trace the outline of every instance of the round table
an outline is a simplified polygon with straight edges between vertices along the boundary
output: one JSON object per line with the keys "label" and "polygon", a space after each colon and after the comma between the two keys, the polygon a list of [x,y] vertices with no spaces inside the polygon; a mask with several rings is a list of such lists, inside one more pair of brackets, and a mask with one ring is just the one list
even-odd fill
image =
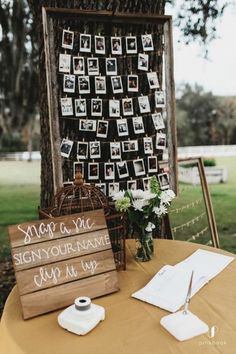
{"label": "round table", "polygon": [[108,295],[92,301],[106,308],[106,319],[98,325],[95,329],[85,336],[80,336],[70,333],[59,327],[57,323],[57,317],[61,310],[24,321],[22,316],[17,287],[15,287],[9,296],[4,309],[0,329],[0,354],[7,354],[138,354],[192,354],[203,352],[208,354],[215,353],[224,353],[228,354],[235,353],[236,339],[236,261],[234,261],[222,272],[192,298],[190,310],[211,327],[215,326],[214,331],[197,337],[185,342],[179,342],[160,326],[160,319],[169,312],[130,297],[131,294],[145,285],[161,267],[167,264],[174,265],[187,257],[199,248],[205,249],[225,254],[229,253],[201,245],[181,241],[163,240],[155,240],[155,255],[152,261],[144,263],[134,261],[134,240],[128,240],[126,244],[127,256],[127,271],[119,271],[119,279],[120,291],[114,294]]}

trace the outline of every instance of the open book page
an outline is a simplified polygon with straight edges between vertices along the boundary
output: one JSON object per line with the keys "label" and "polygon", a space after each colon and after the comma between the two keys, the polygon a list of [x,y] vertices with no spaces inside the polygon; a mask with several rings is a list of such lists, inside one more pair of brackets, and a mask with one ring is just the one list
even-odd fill
{"label": "open book page", "polygon": [[133,297],[157,306],[171,312],[175,312],[184,304],[189,286],[189,283],[192,271],[194,272],[191,297],[210,280],[223,270],[229,263],[233,261],[234,257],[227,256],[213,252],[206,251],[199,249],[186,259],[174,266],[166,265],[157,273],[145,287],[132,294]]}

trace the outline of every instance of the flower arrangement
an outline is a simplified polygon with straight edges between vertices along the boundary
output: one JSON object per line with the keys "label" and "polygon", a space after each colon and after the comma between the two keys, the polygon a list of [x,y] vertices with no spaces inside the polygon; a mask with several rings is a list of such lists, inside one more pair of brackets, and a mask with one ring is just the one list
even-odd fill
{"label": "flower arrangement", "polygon": [[133,231],[137,236],[138,245],[136,258],[144,261],[152,259],[153,249],[152,230],[159,228],[160,219],[162,216],[168,213],[168,208],[175,195],[173,191],[169,189],[162,191],[161,190],[155,175],[151,177],[150,184],[150,191],[136,190],[119,191],[113,195],[113,199],[115,202],[115,207],[117,211],[126,212],[133,229]]}

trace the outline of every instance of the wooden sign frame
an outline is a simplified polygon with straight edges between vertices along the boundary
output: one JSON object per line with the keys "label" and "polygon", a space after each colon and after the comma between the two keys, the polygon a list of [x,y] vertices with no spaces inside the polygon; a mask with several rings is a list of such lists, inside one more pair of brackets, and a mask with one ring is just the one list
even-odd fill
{"label": "wooden sign frame", "polygon": [[119,290],[116,268],[103,209],[98,210],[30,222],[19,225],[9,226],[8,230],[10,238],[13,263],[22,306],[24,319],[26,319],[70,305],[79,296],[87,296],[93,298],[114,292]]}
{"label": "wooden sign frame", "polygon": [[[200,179],[201,187],[205,206],[206,210],[207,218],[213,247],[219,248],[220,246],[219,238],[217,228],[214,211],[209,190],[205,172],[204,165],[202,157],[191,157],[187,158],[182,158],[178,159],[178,163],[185,164],[196,164],[198,171]],[[171,212],[165,219],[165,226],[164,231],[168,239],[174,239],[173,234],[171,228]],[[163,168],[167,167],[168,163],[166,160],[161,162]]]}
{"label": "wooden sign frame", "polygon": [[175,106],[175,95],[174,74],[173,51],[172,24],[172,17],[168,16],[137,14],[114,13],[109,11],[84,11],[76,9],[56,8],[50,8],[42,7],[42,14],[45,49],[45,56],[48,97],[50,129],[51,148],[53,171],[53,178],[54,194],[63,186],[62,163],[61,159],[60,146],[61,142],[58,111],[57,92],[57,84],[56,61],[55,54],[53,50],[54,46],[54,42],[53,33],[54,29],[53,22],[53,16],[57,15],[61,18],[73,18],[73,16],[77,16],[82,19],[88,19],[96,22],[115,23],[123,23],[138,24],[142,23],[149,24],[158,24],[163,25],[164,48],[164,65],[165,81],[167,121],[167,136],[170,186],[177,194],[177,144],[176,129]]}

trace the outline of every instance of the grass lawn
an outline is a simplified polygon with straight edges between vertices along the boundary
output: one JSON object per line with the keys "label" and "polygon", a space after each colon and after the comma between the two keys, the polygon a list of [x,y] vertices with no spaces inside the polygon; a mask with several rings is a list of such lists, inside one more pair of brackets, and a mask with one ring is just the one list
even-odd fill
{"label": "grass lawn", "polygon": [[[201,188],[198,186],[193,186],[186,184],[180,184],[180,197],[175,199],[170,210],[174,210],[170,215],[171,226],[177,229],[174,235],[175,239],[184,240],[191,240],[191,242],[195,242],[207,244],[209,242],[210,238],[209,230],[205,230],[208,224],[206,216],[202,215],[205,211],[204,201],[202,197]],[[235,215],[236,195],[236,157],[226,157],[222,158],[216,158],[217,166],[225,166],[228,171],[228,179],[227,183],[214,185],[209,185],[218,231],[220,242],[220,247],[231,252],[236,253],[236,219]],[[180,211],[180,208],[187,205],[189,207]],[[195,202],[194,208],[190,203]]]}
{"label": "grass lawn", "polygon": [[0,163],[0,243],[0,255],[3,256],[10,254],[7,230],[7,226],[13,224],[21,223],[36,219],[38,218],[38,213],[37,209],[39,204],[40,186],[40,162],[32,162],[12,161],[8,162],[2,161]]}
{"label": "grass lawn", "polygon": [[[40,166],[40,162],[0,162],[0,245],[0,255],[8,255],[10,252],[7,231],[7,226],[13,224],[24,222],[38,218],[37,210],[39,203],[40,185],[39,187]],[[187,240],[191,240],[191,242],[208,243],[210,239],[210,235],[208,230],[204,230],[207,226],[207,219],[205,214],[205,209],[200,186],[180,185],[181,194],[180,198],[176,198],[172,205],[170,219],[172,227],[177,229],[174,235],[175,239]],[[209,186],[212,198],[220,241],[221,248],[236,253],[236,219],[235,215],[236,193],[236,157],[231,158],[217,158],[217,166],[226,166],[228,169],[228,183]],[[178,212],[178,209],[187,205],[188,208]],[[190,203],[195,202],[194,208]],[[181,228],[177,228],[184,224],[186,225]],[[204,231],[202,236],[200,231]],[[191,239],[195,235],[195,240]]]}

